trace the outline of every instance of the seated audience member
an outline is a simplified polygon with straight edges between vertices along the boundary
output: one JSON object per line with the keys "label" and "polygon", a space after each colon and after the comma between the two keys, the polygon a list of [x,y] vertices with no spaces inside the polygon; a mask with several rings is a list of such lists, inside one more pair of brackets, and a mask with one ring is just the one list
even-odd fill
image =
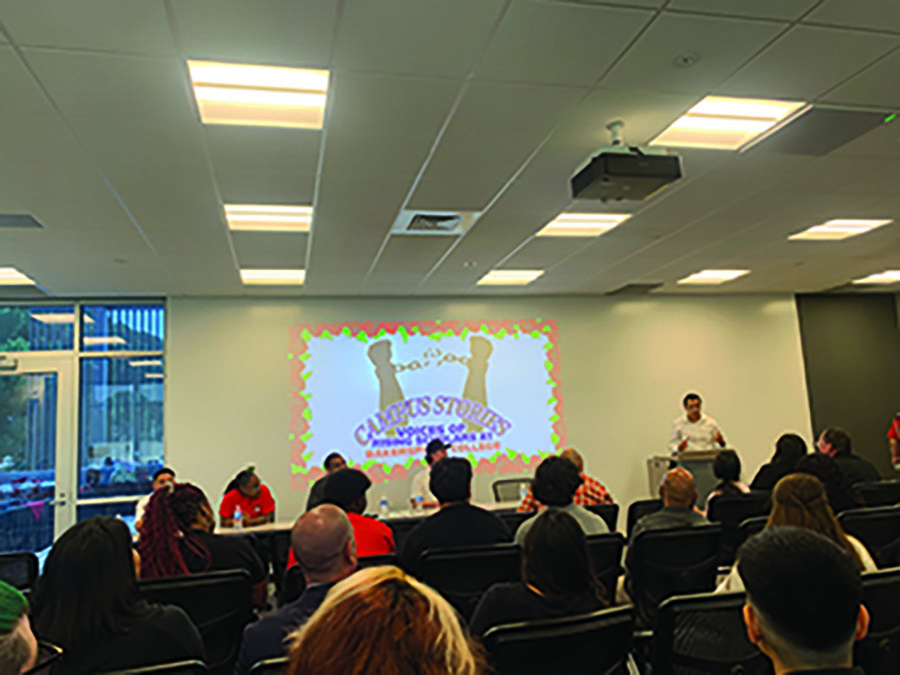
{"label": "seated audience member", "polygon": [[136,529],[140,530],[141,525],[146,508],[154,492],[163,487],[173,484],[175,481],[175,474],[173,470],[167,467],[163,467],[154,472],[152,479],[152,491],[137,501],[135,513],[135,525]]}
{"label": "seated audience member", "polygon": [[427,508],[435,508],[440,504],[430,489],[430,473],[434,464],[446,457],[451,445],[439,439],[432,439],[427,445],[425,451],[425,457],[427,465],[426,469],[417,473],[413,478],[411,486],[410,499],[411,505],[415,508],[418,498],[422,498],[422,507]]}
{"label": "seated audience member", "polygon": [[[772,494],[773,507],[765,529],[782,526],[791,526],[811,530],[829,539],[849,553],[861,571],[875,571],[877,567],[865,546],[854,537],[845,534],[828,503],[823,485],[816,477],[804,474],[792,474],[779,481]],[[717,589],[718,593],[744,590],[741,584],[741,578],[733,567],[731,572]]]}
{"label": "seated audience member", "polygon": [[812,453],[805,456],[796,464],[794,472],[811,475],[819,479],[824,486],[829,504],[835,514],[850,509],[861,508],[865,506],[864,500],[858,491],[850,482],[839,467],[833,458],[821,453]]}
{"label": "seated audience member", "polygon": [[862,670],[852,668],[854,641],[866,636],[870,617],[862,602],[862,583],[859,568],[851,555],[828,539],[807,530],[789,527],[774,527],[745,542],[739,551],[737,566],[747,592],[744,616],[749,638],[771,659],[776,675],[796,674],[811,675],[862,675]]}
{"label": "seated audience member", "polygon": [[359,557],[395,553],[395,547],[392,530],[384,523],[363,515],[367,505],[366,493],[371,485],[370,479],[361,470],[346,468],[338,471],[331,475],[326,486],[325,496],[326,502],[340,507],[347,515],[353,527],[357,551]]}
{"label": "seated audience member", "polygon": [[244,537],[214,534],[215,519],[212,509],[203,491],[190,483],[180,483],[155,492],[148,506],[139,534],[137,548],[142,560],[141,578],[149,579],[187,575],[213,571],[244,569],[250,574],[254,603],[258,607],[265,606],[267,597],[267,573],[262,561]]}
{"label": "seated audience member", "polygon": [[776,443],[776,450],[770,462],[760,467],[750,486],[751,490],[772,490],[777,482],[785,476],[793,472],[795,466],[800,459],[807,455],[807,445],[801,436],[793,433],[786,433],[779,437]]}
{"label": "seated audience member", "polygon": [[65,649],[64,657],[54,668],[53,675],[85,675],[140,667],[182,660],[205,659],[204,647],[199,633],[184,611],[177,607],[147,604],[141,597],[137,583],[140,567],[140,556],[133,550],[130,531],[122,520],[109,517],[95,517],[72,526],[53,545],[33,592],[32,623],[36,636]]}
{"label": "seated audience member", "polygon": [[577,521],[561,510],[549,509],[538,516],[525,538],[522,548],[522,582],[494,584],[481,599],[469,624],[473,634],[481,636],[490,628],[497,625],[562,617],[593,612],[607,607],[606,592],[595,575],[583,532]]}
{"label": "seated audience member", "polygon": [[663,509],[647,515],[638,520],[633,529],[630,540],[632,543],[637,534],[644,531],[708,525],[709,521],[694,507],[698,496],[693,476],[685,468],[674,468],[667,473],[659,489],[660,496],[663,501]]}
{"label": "seated audience member", "polygon": [[512,541],[508,527],[499,517],[488,511],[470,504],[472,471],[471,463],[466,459],[448,457],[437,462],[430,471],[430,489],[440,503],[440,510],[428,517],[409,532],[399,556],[402,566],[409,572],[415,574],[419,571],[418,564],[421,554],[426,550],[464,546],[497,544]]}
{"label": "seated audience member", "polygon": [[818,442],[818,449],[822,454],[832,457],[851,484],[863,482],[880,481],[882,477],[872,463],[852,452],[852,441],[848,434],[840,429],[831,428],[826,430],[821,436]]}
{"label": "seated audience member", "polygon": [[888,434],[889,444],[890,448],[892,465],[896,467],[900,466],[900,413],[897,413],[893,419]]}
{"label": "seated audience member", "polygon": [[235,527],[235,516],[239,509],[243,527],[251,527],[267,523],[274,522],[276,505],[269,488],[262,483],[253,466],[237,473],[226,488],[225,493],[219,508],[220,527]]}
{"label": "seated audience member", "polygon": [[706,513],[708,513],[711,500],[715,497],[722,495],[736,495],[748,493],[750,489],[747,485],[740,481],[741,463],[737,452],[729,449],[718,452],[713,462],[713,474],[720,481],[708,496],[706,503]]}
{"label": "seated audience member", "polygon": [[325,504],[307,512],[294,523],[291,536],[292,551],[303,570],[307,585],[301,597],[245,628],[241,647],[234,675],[246,675],[255,663],[267,659],[283,657],[287,652],[286,636],[302,625],[321,605],[330,589],[338,582],[350,576],[357,567],[357,555],[352,526],[346,515],[338,507]]}
{"label": "seated audience member", "polygon": [[[582,484],[578,487],[573,500],[576,505],[584,506],[615,503],[613,499],[602,483],[584,472],[584,463],[581,454],[573,448],[569,448],[560,453],[560,457],[567,459],[575,464],[583,480]],[[533,495],[531,488],[529,488],[522,502],[516,509],[520,512],[533,512],[537,510],[538,504]]]}
{"label": "seated audience member", "polygon": [[342,455],[336,452],[329,453],[324,461],[325,475],[321,477],[313,484],[307,501],[306,510],[309,511],[324,503],[324,494],[327,478],[333,473],[347,466],[346,462]]}
{"label": "seated audience member", "polygon": [[38,652],[36,639],[31,629],[28,616],[28,602],[22,593],[8,584],[0,581],[0,675],[19,675],[34,667]]}
{"label": "seated audience member", "polygon": [[[544,506],[566,512],[578,522],[586,535],[603,534],[609,532],[607,524],[601,517],[574,503],[574,495],[583,480],[578,469],[574,463],[560,456],[551,456],[542,461],[536,470],[532,488],[535,498]],[[519,527],[515,535],[515,543],[522,544],[529,530],[534,525],[537,515],[523,522]]]}
{"label": "seated audience member", "polygon": [[452,607],[436,592],[395,567],[384,566],[361,570],[336,585],[316,612],[292,637],[288,675],[320,673],[382,675],[479,675],[487,670],[480,646],[468,637]]}

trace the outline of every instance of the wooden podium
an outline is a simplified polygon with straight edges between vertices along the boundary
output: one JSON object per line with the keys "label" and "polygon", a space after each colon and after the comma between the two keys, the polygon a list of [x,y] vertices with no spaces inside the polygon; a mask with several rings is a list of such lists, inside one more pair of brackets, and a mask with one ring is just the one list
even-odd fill
{"label": "wooden podium", "polygon": [[674,456],[653,456],[647,460],[649,490],[651,497],[659,497],[658,489],[667,471],[677,466],[683,467],[693,475],[698,490],[698,506],[703,507],[708,496],[718,482],[713,473],[712,468],[713,461],[718,453],[726,448],[704,451],[691,451],[680,453]]}

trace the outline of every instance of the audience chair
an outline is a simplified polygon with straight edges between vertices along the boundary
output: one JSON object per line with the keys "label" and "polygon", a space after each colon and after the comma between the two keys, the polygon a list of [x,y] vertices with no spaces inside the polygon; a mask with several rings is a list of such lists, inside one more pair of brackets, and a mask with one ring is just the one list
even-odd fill
{"label": "audience chair", "polygon": [[714,497],[710,502],[707,516],[710,521],[722,525],[722,534],[719,564],[724,565],[733,565],[737,548],[740,544],[739,537],[739,529],[740,523],[749,518],[767,515],[771,509],[770,492],[766,491],[753,491],[749,493],[737,495],[722,495]]}
{"label": "audience chair", "polygon": [[396,551],[402,550],[403,544],[410,531],[416,526],[422,522],[425,516],[416,516],[418,517],[398,518],[393,518],[383,521],[392,529]]}
{"label": "audience chair", "polygon": [[37,556],[32,552],[0,553],[0,580],[22,591],[32,589],[39,572],[39,565]]}
{"label": "audience chair", "polygon": [[650,530],[638,533],[630,546],[634,549],[629,553],[628,592],[635,605],[636,621],[641,628],[647,629],[651,628],[659,604],[670,596],[691,593],[712,592],[715,588],[718,565],[718,551],[722,530],[720,525],[710,525],[662,530]]}
{"label": "audience chair", "polygon": [[509,675],[561,673],[598,673],[621,675],[628,673],[628,663],[634,625],[632,608],[626,606],[578,616],[497,626],[489,629],[482,640],[497,675]]}
{"label": "audience chair", "polygon": [[288,568],[285,575],[283,590],[283,604],[291,603],[299,598],[306,586],[306,581],[301,566],[298,564]]}
{"label": "audience chair", "polygon": [[380,566],[397,566],[398,564],[396,554],[383,554],[381,555],[375,555],[359,557],[357,569],[362,569]]}
{"label": "audience chair", "polygon": [[533,512],[518,512],[514,510],[505,510],[501,511],[493,511],[507,526],[511,534],[514,535],[522,523],[526,520],[537,515]]}
{"label": "audience chair", "polygon": [[900,673],[900,568],[863,574],[863,603],[870,614],[870,623],[867,636],[854,645],[854,663],[868,673]]}
{"label": "audience chair", "polygon": [[876,508],[854,509],[842,512],[838,517],[839,522],[846,533],[857,538],[866,546],[879,568],[884,568],[900,566],[900,507],[878,507]]}
{"label": "audience chair", "polygon": [[243,629],[254,617],[252,608],[250,576],[246,570],[229,570],[186,576],[140,581],[139,586],[143,597],[151,603],[177,605],[185,611],[198,629],[203,639],[210,671],[214,673],[231,673],[235,662],[242,637]]}
{"label": "audience chair", "polygon": [[876,482],[868,482],[858,483],[854,485],[862,497],[867,507],[893,506],[900,503],[900,481],[878,481]]}
{"label": "audience chair", "polygon": [[464,618],[468,621],[483,593],[494,583],[519,581],[520,576],[519,547],[514,544],[497,544],[491,545],[425,550],[419,560],[422,581],[434,588],[457,609]]}
{"label": "audience chair", "polygon": [[281,658],[268,659],[254,664],[249,671],[250,675],[281,675],[286,672],[287,667],[289,663],[289,657],[279,657]]}
{"label": "audience chair", "polygon": [[626,536],[630,539],[634,527],[639,520],[644,516],[653,513],[662,509],[664,504],[662,499],[653,499],[639,500],[631,503],[628,508],[627,515]]}
{"label": "audience chair", "polygon": [[625,544],[624,536],[620,532],[586,537],[588,550],[591,557],[593,568],[598,579],[603,585],[610,605],[614,604],[618,579],[622,571],[622,555]]}
{"label": "audience chair", "polygon": [[604,519],[611,533],[617,531],[617,525],[619,509],[619,504],[599,504],[597,505],[591,505],[584,507],[588,510]]}
{"label": "audience chair", "polygon": [[774,672],[770,660],[748,638],[743,618],[744,593],[713,594],[708,593],[672,597],[661,603],[656,617],[651,646],[652,675],[713,675],[737,673],[744,675],[770,675]]}
{"label": "audience chair", "polygon": [[523,484],[530,489],[532,479],[528,476],[512,479],[502,479],[493,482],[492,487],[494,498],[496,503],[511,502],[517,502],[521,501],[521,492]]}
{"label": "audience chair", "polygon": [[206,664],[201,661],[195,660],[189,661],[182,661],[143,667],[126,670],[118,670],[105,674],[108,675],[192,675],[204,673],[208,671]]}
{"label": "audience chair", "polygon": [[735,549],[735,555],[740,547],[747,539],[760,533],[767,525],[769,515],[749,518],[741,522],[738,528],[738,532]]}

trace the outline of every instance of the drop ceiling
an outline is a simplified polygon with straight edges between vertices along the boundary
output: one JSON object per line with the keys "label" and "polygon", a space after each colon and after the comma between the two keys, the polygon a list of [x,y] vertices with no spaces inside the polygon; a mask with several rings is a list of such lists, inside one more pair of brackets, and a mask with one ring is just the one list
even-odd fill
{"label": "drop ceiling", "polygon": [[[512,0],[147,0],[0,1],[0,214],[31,214],[43,228],[0,228],[0,266],[16,266],[51,296],[421,295],[606,293],[630,284],[649,284],[654,293],[816,292],[900,265],[900,121],[875,128],[822,156],[790,154],[762,148],[743,153],[683,149],[685,179],[645,202],[610,205],[570,200],[567,179],[597,148],[608,143],[605,124],[622,118],[628,143],[645,144],[705,95],[778,97],[887,114],[900,108],[900,5],[894,0],[623,0],[615,2]],[[322,131],[201,125],[184,64],[188,58],[331,69],[325,127]],[[310,234],[228,232],[221,204],[314,204],[315,216]],[[400,211],[416,209],[482,212],[477,222],[460,237],[414,237],[389,233]],[[562,211],[605,211],[634,214],[602,237],[569,240],[533,236]],[[832,218],[892,218],[896,223],[839,243],[789,242],[786,236]],[[305,268],[303,287],[244,287],[239,268]],[[528,287],[476,287],[476,281],[493,268],[546,270]],[[736,281],[699,291],[676,285],[678,279],[708,268],[752,270]]]}

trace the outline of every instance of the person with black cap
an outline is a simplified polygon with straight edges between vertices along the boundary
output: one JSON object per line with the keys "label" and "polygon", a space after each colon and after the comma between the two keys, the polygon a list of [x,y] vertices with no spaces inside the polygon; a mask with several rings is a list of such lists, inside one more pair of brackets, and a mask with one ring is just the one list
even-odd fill
{"label": "person with black cap", "polygon": [[852,555],[827,538],[808,529],[793,527],[771,527],[749,540],[739,549],[737,567],[747,594],[743,612],[749,638],[772,661],[776,675],[799,674],[862,675],[862,670],[853,668],[853,644],[867,634],[869,615],[862,602],[862,581],[859,567]]}
{"label": "person with black cap", "polygon": [[417,575],[419,559],[422,553],[427,550],[465,546],[497,544],[513,541],[508,527],[498,516],[484,509],[470,504],[471,494],[472,466],[467,459],[450,457],[436,462],[430,469],[430,490],[436,497],[440,505],[439,511],[431,515],[410,531],[400,552],[399,559],[402,567],[411,574]]}
{"label": "person with black cap", "polygon": [[396,552],[392,529],[384,523],[363,515],[367,505],[366,493],[371,485],[371,480],[359,469],[345,468],[332,473],[329,477],[325,487],[325,503],[333,504],[341,508],[347,515],[353,527],[357,550],[359,557],[389,554]]}
{"label": "person with black cap", "polygon": [[417,501],[421,497],[421,506],[425,508],[435,508],[439,506],[439,502],[430,489],[430,472],[434,464],[447,456],[447,451],[451,448],[451,444],[445,443],[440,439],[432,439],[427,445],[425,451],[425,458],[428,466],[425,470],[418,473],[413,477],[410,498],[411,504],[414,509],[418,506]]}

